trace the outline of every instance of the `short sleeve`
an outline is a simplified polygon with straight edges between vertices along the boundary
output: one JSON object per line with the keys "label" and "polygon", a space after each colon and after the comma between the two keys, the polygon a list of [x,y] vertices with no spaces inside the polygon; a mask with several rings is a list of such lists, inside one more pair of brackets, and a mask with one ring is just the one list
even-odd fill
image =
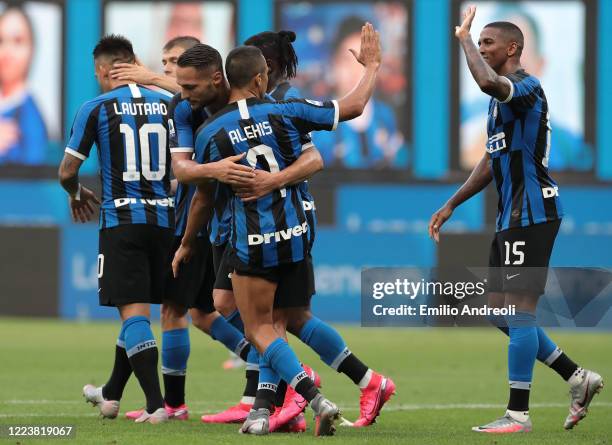
{"label": "short sleeve", "polygon": [[171,153],[194,153],[194,139],[192,121],[192,111],[188,101],[182,100],[170,107],[170,117],[168,122],[170,133],[170,149]]}
{"label": "short sleeve", "polygon": [[302,152],[310,148],[314,147],[314,143],[312,141],[311,135],[307,133],[305,134],[300,134],[300,138],[301,150]]}
{"label": "short sleeve", "polygon": [[520,76],[516,74],[510,74],[504,77],[510,83],[510,92],[507,98],[501,103],[506,103],[514,107],[521,109],[526,109],[533,108],[539,97],[540,84],[537,78],[530,76]]}
{"label": "short sleeve", "polygon": [[81,107],[76,116],[71,130],[69,142],[66,147],[65,152],[70,154],[82,160],[87,159],[93,144],[96,140],[98,125],[98,119],[100,108],[100,104],[96,102],[88,102]]}
{"label": "short sleeve", "polygon": [[320,130],[332,131],[336,129],[339,119],[339,108],[336,100],[323,102],[306,99],[292,99],[287,101],[277,103],[283,109],[281,110],[283,115],[290,118],[299,132],[303,134]]}

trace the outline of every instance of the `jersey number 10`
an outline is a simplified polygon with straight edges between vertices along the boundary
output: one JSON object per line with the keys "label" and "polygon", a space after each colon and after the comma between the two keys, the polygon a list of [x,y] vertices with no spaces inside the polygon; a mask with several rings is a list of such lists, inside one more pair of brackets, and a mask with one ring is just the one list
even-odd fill
{"label": "jersey number 10", "polygon": [[[126,155],[126,171],[123,172],[123,181],[139,181],[141,173],[144,178],[150,181],[155,181],[162,180],[166,173],[167,129],[160,123],[146,123],[141,126],[138,133],[140,150],[140,164],[141,172],[137,169],[135,133],[131,126],[122,122],[120,125],[120,131],[124,136]],[[151,134],[156,134],[158,142],[158,170],[152,172],[149,138]]]}

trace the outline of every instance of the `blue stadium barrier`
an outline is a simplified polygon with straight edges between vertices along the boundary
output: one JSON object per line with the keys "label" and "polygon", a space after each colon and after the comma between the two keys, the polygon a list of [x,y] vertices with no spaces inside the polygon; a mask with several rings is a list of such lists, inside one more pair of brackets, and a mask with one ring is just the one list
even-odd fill
{"label": "blue stadium barrier", "polygon": [[[456,190],[460,184],[444,185],[388,185],[384,186],[364,185],[344,185],[337,189],[337,226],[350,232],[368,231],[374,233],[425,233],[431,216]],[[454,232],[479,231],[484,228],[484,195],[477,195],[456,210],[445,228]]]}
{"label": "blue stadium barrier", "polygon": [[39,225],[59,225],[70,221],[70,216],[67,204],[67,195],[55,180],[42,180],[38,181],[0,181],[0,196],[4,197],[0,210],[0,225],[34,226]]}

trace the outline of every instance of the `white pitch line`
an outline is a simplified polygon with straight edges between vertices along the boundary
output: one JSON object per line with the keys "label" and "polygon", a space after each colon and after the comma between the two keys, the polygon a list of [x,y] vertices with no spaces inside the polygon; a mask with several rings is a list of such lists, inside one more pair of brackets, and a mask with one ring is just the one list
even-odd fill
{"label": "white pitch line", "polygon": [[98,413],[91,413],[87,414],[81,413],[77,414],[71,413],[66,413],[44,414],[34,414],[30,413],[20,414],[9,414],[1,413],[0,418],[43,418],[66,417],[73,417],[77,418],[84,417],[98,417],[101,415]]}
{"label": "white pitch line", "polygon": [[[389,404],[384,407],[384,411],[392,412],[409,411],[467,409],[471,410],[480,409],[502,409],[506,407],[506,404],[495,404],[475,403],[473,404]],[[0,414],[0,418],[13,417],[95,417],[100,414],[94,413],[72,413],[38,414],[27,413],[25,414]],[[83,401],[71,401],[65,400],[61,401],[39,400],[6,400],[0,402],[0,404],[24,405],[35,404],[45,405],[52,404],[77,405],[82,405]],[[226,405],[219,403],[214,404],[202,402],[189,404],[193,409],[202,410],[209,410],[220,409]],[[532,403],[529,408],[538,409],[566,408],[568,403]],[[344,410],[358,410],[359,406],[349,403],[339,403],[340,408]],[[612,407],[612,402],[592,402],[591,407]]]}
{"label": "white pitch line", "polygon": [[0,400],[0,404],[16,404],[14,405],[23,404],[72,404],[83,403],[83,400],[80,401],[76,400],[55,400],[42,399],[38,400]]}
{"label": "white pitch line", "polygon": [[[506,408],[508,404],[421,404],[402,404],[398,405],[385,405],[382,411],[406,411],[429,410],[471,409],[495,409]],[[568,407],[568,403],[530,403],[530,409],[564,408]],[[612,402],[594,402],[589,406],[594,407],[612,407]],[[344,406],[343,409],[358,409],[358,406]]]}

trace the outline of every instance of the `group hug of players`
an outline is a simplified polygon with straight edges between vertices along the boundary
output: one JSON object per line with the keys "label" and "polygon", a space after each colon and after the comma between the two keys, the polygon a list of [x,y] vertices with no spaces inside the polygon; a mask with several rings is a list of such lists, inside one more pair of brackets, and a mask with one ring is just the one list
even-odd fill
{"label": "group hug of players", "polygon": [[[186,420],[185,379],[190,348],[187,314],[194,325],[246,361],[246,384],[240,403],[218,414],[201,416],[204,423],[241,423],[241,433],[302,432],[307,428],[303,412],[308,404],[315,413],[315,435],[332,435],[341,411],[320,392],[320,377],[308,366],[300,362],[287,342],[287,331],[312,348],[325,364],[346,375],[360,390],[360,414],[356,422],[343,421],[348,427],[370,426],[396,390],[393,381],[371,369],[353,354],[335,329],[312,314],[309,303],[315,291],[311,250],[315,240],[316,218],[314,200],[308,190],[307,179],[323,168],[322,160],[309,135],[311,131],[333,131],[339,123],[361,116],[373,92],[381,60],[380,36],[368,22],[362,28],[360,49],[351,51],[364,70],[359,83],[343,98],[325,102],[303,99],[289,81],[296,74],[297,58],[292,45],[296,34],[288,31],[258,33],[230,52],[224,63],[218,51],[190,36],[174,38],[163,47],[164,76],[157,75],[139,64],[130,42],[117,34],[103,37],[94,49],[95,72],[103,94],[84,104],[76,116],[59,174],[61,185],[68,191],[73,220],[84,222],[94,217],[94,204],[101,205],[98,266],[100,305],[117,307],[122,320],[111,376],[103,386],[85,385],[83,394],[106,418],[117,418],[124,386],[134,372],[146,397],[145,409],[125,413],[136,422],[160,423],[172,419]],[[532,369],[536,356],[572,384],[572,400],[566,426],[570,428],[586,415],[588,404],[603,385],[600,375],[577,366],[533,322],[526,302],[518,320],[495,324],[510,337],[510,351],[519,351],[521,365],[509,354],[511,394],[507,412],[501,419],[475,430],[500,433],[530,431],[528,404]],[[488,75],[493,107],[509,107],[498,112],[506,120],[526,118],[515,107],[542,106],[543,93],[537,80],[520,70],[519,38],[509,23],[488,25],[491,60],[496,53],[503,64],[486,64],[468,34],[475,11],[472,7],[457,31],[474,77]],[[528,238],[525,255],[530,262],[543,262],[537,249],[551,250],[562,213],[547,208],[542,220],[533,207],[526,225],[512,211],[511,226],[500,227],[493,246],[491,266],[501,266],[504,232],[522,230],[518,236]],[[453,209],[491,182],[490,159],[499,191],[506,163],[502,156],[510,156],[511,150],[488,151],[480,165],[453,198],[431,218],[430,233],[437,240],[440,227],[451,215]],[[102,200],[78,181],[78,170],[96,143],[102,184]],[[150,326],[150,304],[161,304],[163,396],[158,376],[158,347]],[[515,293],[499,275],[499,289],[490,289],[500,305]],[[499,72],[515,62],[514,71]],[[526,174],[523,190],[530,188]],[[512,181],[518,181],[513,166]]]}

